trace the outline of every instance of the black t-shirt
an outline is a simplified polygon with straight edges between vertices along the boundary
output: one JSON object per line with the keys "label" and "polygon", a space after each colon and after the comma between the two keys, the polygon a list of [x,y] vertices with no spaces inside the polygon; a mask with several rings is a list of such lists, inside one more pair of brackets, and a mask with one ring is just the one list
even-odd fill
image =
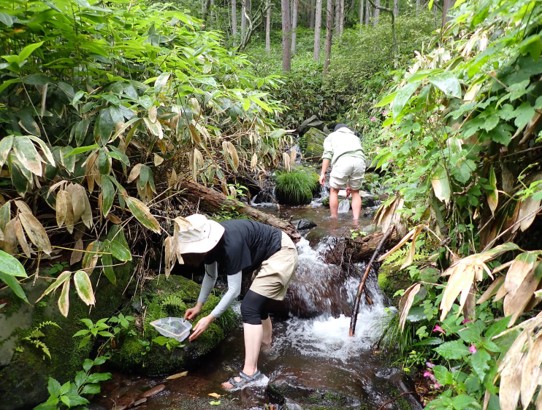
{"label": "black t-shirt", "polygon": [[226,229],[221,239],[215,247],[205,256],[204,264],[218,263],[218,270],[219,274],[233,275],[241,271],[244,273],[252,272],[264,261],[274,254],[281,248],[282,232],[278,229],[262,223],[246,220],[229,220],[220,223]]}

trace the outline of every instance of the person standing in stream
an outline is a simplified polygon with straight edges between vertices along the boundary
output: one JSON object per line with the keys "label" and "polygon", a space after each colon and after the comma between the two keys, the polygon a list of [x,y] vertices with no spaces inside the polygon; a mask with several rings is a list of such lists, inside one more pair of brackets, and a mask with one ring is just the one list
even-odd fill
{"label": "person standing in stream", "polygon": [[319,180],[321,185],[325,185],[326,173],[331,164],[331,169],[329,181],[330,190],[329,205],[331,218],[337,218],[339,205],[338,194],[341,189],[347,189],[352,196],[352,206],[353,220],[358,221],[361,213],[362,201],[359,193],[365,172],[365,156],[362,149],[360,138],[344,124],[337,124],[332,132],[325,139],[323,144],[324,150],[322,157],[322,167]]}
{"label": "person standing in stream", "polygon": [[288,235],[277,228],[258,222],[246,220],[230,220],[219,223],[211,220],[200,214],[194,214],[185,218],[186,225],[177,235],[178,250],[185,262],[192,264],[204,263],[205,273],[200,292],[196,305],[185,312],[185,319],[192,320],[197,317],[215,284],[219,274],[227,276],[228,289],[212,312],[198,320],[188,341],[194,341],[235,301],[241,292],[242,275],[253,275],[250,288],[242,300],[241,307],[244,335],[245,353],[244,366],[237,376],[232,377],[221,386],[228,390],[241,388],[263,376],[257,367],[261,345],[270,346],[272,341],[272,324],[269,316],[268,305],[273,300],[283,300],[297,267],[298,256],[296,247]]}

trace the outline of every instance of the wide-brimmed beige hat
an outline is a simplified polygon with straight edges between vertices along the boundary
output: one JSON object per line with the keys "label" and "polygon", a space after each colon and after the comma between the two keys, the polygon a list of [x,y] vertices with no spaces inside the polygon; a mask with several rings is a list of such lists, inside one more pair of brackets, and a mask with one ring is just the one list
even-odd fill
{"label": "wide-brimmed beige hat", "polygon": [[201,214],[194,214],[185,218],[179,217],[175,219],[175,237],[177,244],[177,253],[181,254],[192,253],[206,253],[215,247],[223,235],[225,227]]}

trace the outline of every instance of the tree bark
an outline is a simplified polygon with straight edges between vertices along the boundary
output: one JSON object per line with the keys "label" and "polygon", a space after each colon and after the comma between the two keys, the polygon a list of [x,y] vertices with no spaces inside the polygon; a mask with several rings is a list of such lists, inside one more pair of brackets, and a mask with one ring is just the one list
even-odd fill
{"label": "tree bark", "polygon": [[290,0],[281,0],[282,10],[281,9],[282,17],[282,68],[284,72],[289,72],[291,69],[291,33],[290,4]]}
{"label": "tree bark", "polygon": [[361,26],[363,25],[364,21],[364,20],[365,0],[359,0],[359,21],[360,29],[361,31]]}
{"label": "tree bark", "polygon": [[292,55],[294,55],[296,51],[296,34],[298,19],[299,0],[293,0],[292,3],[292,10],[291,27],[292,25],[291,34],[291,49]]}
{"label": "tree bark", "polygon": [[374,8],[373,21],[373,25],[375,26],[377,25],[379,21],[380,9],[380,0],[375,0],[374,3]]}
{"label": "tree bark", "polygon": [[237,35],[237,7],[236,0],[231,0],[231,19],[232,37],[234,38],[234,42]]}
{"label": "tree bark", "polygon": [[333,0],[327,0],[326,13],[326,31],[325,54],[324,67],[323,69],[324,75],[327,74],[330,62],[331,56],[332,37],[333,27]]}
{"label": "tree bark", "polygon": [[399,15],[399,0],[394,0],[393,9],[393,13],[395,18],[397,18]]}
{"label": "tree bark", "polygon": [[322,0],[316,0],[315,20],[314,31],[314,51],[313,53],[314,61],[319,61],[320,57],[321,30],[322,10]]}
{"label": "tree bark", "polygon": [[342,36],[344,29],[345,9],[345,0],[338,0],[339,14],[339,34],[338,32],[339,37]]}
{"label": "tree bark", "polygon": [[241,39],[245,38],[247,26],[247,1],[249,0],[241,0]]}
{"label": "tree bark", "polygon": [[451,7],[453,3],[452,0],[443,0],[442,11],[442,24],[441,22],[442,29],[448,21],[449,20],[448,15],[449,10]]}
{"label": "tree bark", "polygon": [[267,8],[266,16],[265,33],[266,51],[269,55],[271,51],[271,40],[270,36],[271,30],[271,19],[272,13],[271,4],[271,0],[266,0],[267,2],[266,6]]}
{"label": "tree bark", "polygon": [[219,212],[225,209],[229,210],[232,209],[257,221],[271,225],[284,231],[295,241],[299,241],[301,237],[299,233],[291,223],[284,220],[258,210],[237,200],[231,199],[222,193],[192,181],[187,180],[182,183],[183,197],[194,203],[199,204],[199,209],[209,212]]}
{"label": "tree bark", "polygon": [[365,2],[365,14],[364,18],[365,24],[366,25],[368,26],[370,22],[370,4],[368,0],[364,0]]}

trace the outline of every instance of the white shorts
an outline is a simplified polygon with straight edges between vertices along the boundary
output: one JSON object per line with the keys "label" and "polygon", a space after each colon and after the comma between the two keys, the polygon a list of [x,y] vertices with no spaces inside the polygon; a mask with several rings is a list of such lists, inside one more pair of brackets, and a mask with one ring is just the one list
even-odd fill
{"label": "white shorts", "polygon": [[365,161],[361,158],[346,156],[341,156],[333,166],[330,175],[330,187],[337,189],[344,189],[348,186],[353,190],[360,190],[365,172]]}

